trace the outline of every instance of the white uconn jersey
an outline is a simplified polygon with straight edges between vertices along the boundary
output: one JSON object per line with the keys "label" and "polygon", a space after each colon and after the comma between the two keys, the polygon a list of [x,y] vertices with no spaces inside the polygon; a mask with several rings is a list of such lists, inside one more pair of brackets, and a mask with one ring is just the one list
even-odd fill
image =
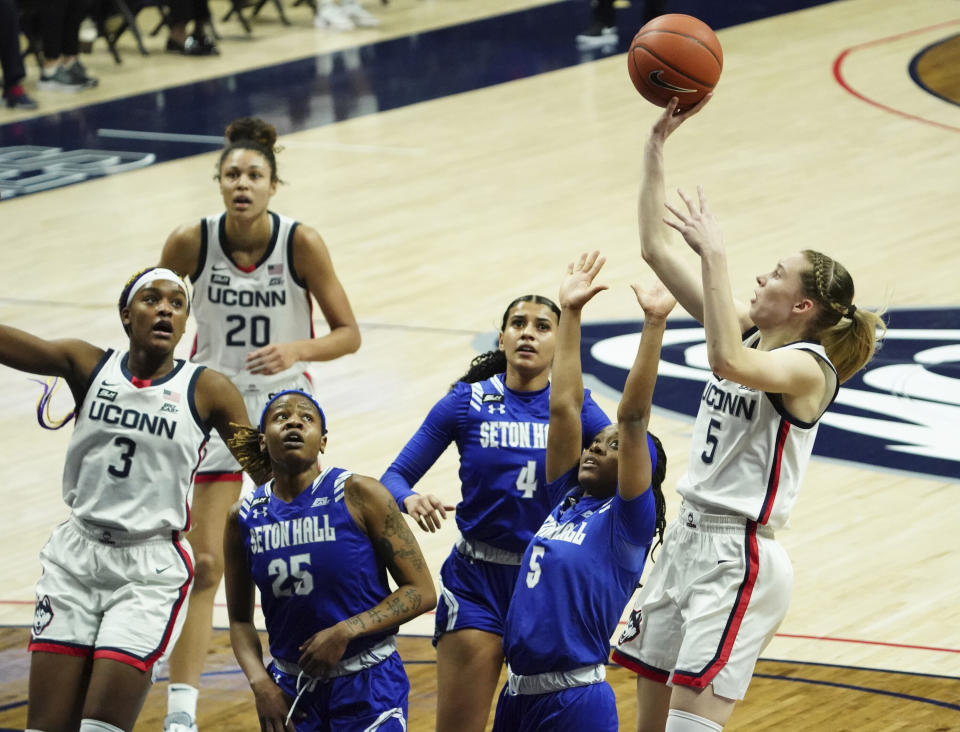
{"label": "white uconn jersey", "polygon": [[245,370],[246,358],[250,352],[272,343],[282,343],[311,338],[313,334],[310,294],[293,268],[292,244],[297,222],[270,211],[272,234],[266,251],[252,270],[246,271],[238,267],[224,249],[225,214],[206,217],[201,224],[202,240],[197,272],[191,277],[194,287],[192,306],[197,325],[197,334],[191,360],[219,370],[241,388],[288,380],[294,375],[305,372],[306,365],[298,362],[286,371],[269,376],[253,375]]}
{"label": "white uconn jersey", "polygon": [[178,359],[171,373],[137,387],[126,367],[128,354],[108,350],[94,371],[82,403],[78,406],[75,429],[67,449],[63,482],[63,495],[74,516],[97,527],[138,533],[188,529],[189,524],[189,502],[193,476],[208,434],[197,413],[194,396],[196,381],[203,368]]}
{"label": "white uconn jersey", "polygon": [[[677,491],[693,508],[708,513],[734,513],[777,529],[786,525],[797,496],[812,451],[819,421],[805,422],[788,413],[779,394],[766,393],[711,375],[703,392],[692,438],[688,472],[678,480]],[[822,346],[813,342],[797,342],[780,347],[808,351],[820,358],[836,373]],[[746,336],[744,346],[757,345],[759,331]],[[835,378],[832,388],[831,404],[840,386]]]}

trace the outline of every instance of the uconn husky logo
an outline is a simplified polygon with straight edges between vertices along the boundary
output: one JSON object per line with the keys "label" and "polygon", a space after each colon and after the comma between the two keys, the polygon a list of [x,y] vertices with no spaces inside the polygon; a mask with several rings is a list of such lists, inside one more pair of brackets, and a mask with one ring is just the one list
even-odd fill
{"label": "uconn husky logo", "polygon": [[33,632],[36,637],[43,632],[53,619],[54,615],[51,602],[48,596],[44,595],[42,598],[38,598],[35,607],[35,615],[33,625]]}
{"label": "uconn husky logo", "polygon": [[[842,386],[837,399],[823,417],[814,449],[816,455],[860,463],[870,466],[960,480],[960,449],[956,434],[960,419],[960,308],[891,310],[887,315],[888,334],[874,361]],[[694,418],[709,372],[703,328],[693,320],[672,320],[665,334],[654,404],[658,407]],[[620,322],[583,325],[584,372],[619,392],[635,356],[641,324]]]}

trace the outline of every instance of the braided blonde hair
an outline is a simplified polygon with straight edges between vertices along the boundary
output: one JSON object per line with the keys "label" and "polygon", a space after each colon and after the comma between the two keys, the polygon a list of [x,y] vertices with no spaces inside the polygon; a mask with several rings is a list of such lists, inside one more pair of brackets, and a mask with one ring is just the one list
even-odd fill
{"label": "braided blonde hair", "polygon": [[239,425],[231,422],[231,427],[235,428],[233,435],[228,439],[227,443],[240,464],[242,469],[250,475],[258,485],[265,483],[272,477],[272,467],[268,452],[260,447],[258,430],[252,427]]}
{"label": "braided blonde hair", "polygon": [[840,383],[846,381],[870,361],[886,330],[886,325],[879,313],[858,308],[853,304],[854,288],[852,277],[843,265],[823,253],[812,250],[803,250],[803,254],[810,266],[801,273],[801,280],[805,295],[813,300],[819,307],[809,326],[812,336],[819,339],[837,370]]}

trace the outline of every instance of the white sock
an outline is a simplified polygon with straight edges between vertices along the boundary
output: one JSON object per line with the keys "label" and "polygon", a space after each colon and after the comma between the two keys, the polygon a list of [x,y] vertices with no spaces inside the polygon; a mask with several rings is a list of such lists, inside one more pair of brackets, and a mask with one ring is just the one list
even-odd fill
{"label": "white sock", "polygon": [[674,709],[670,709],[665,729],[665,732],[720,732],[724,726],[710,720],[691,713]]}
{"label": "white sock", "polygon": [[124,732],[121,729],[105,722],[89,719],[82,719],[79,732]]}
{"label": "white sock", "polygon": [[192,720],[196,720],[196,712],[198,696],[198,689],[187,684],[177,683],[170,683],[168,687],[168,698],[167,713],[170,714],[181,712],[188,714]]}

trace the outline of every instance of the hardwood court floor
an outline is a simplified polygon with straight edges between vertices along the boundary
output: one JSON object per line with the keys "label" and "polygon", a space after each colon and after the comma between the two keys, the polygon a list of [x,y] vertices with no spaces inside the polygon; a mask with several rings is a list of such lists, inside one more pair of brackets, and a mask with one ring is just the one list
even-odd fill
{"label": "hardwood court floor", "polygon": [[[773,661],[760,661],[747,699],[739,705],[725,729],[729,732],[843,732],[861,730],[876,732],[943,732],[960,729],[957,713],[936,704],[957,702],[958,681],[859,669],[840,669]],[[231,653],[227,631],[216,631],[203,684],[197,719],[200,729],[210,732],[244,732],[258,729],[252,694]],[[408,730],[415,732],[433,730],[436,698],[435,654],[428,638],[407,636],[399,638],[399,647],[411,684]],[[24,652],[28,633],[23,629],[0,630],[0,653],[4,670],[0,676],[0,711],[0,728],[26,724],[25,707],[6,708],[25,699]],[[622,731],[631,732],[635,727],[634,674],[617,666],[608,666],[608,679],[617,695]],[[158,732],[165,714],[166,682],[159,682],[149,695],[134,732]]]}

